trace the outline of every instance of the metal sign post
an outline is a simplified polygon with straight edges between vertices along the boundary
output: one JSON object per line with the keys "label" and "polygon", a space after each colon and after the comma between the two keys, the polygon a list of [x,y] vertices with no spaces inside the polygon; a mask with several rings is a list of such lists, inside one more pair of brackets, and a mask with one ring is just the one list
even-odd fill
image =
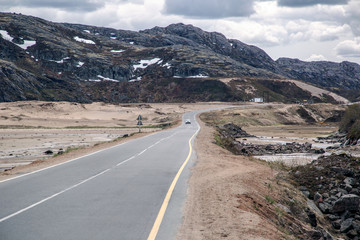
{"label": "metal sign post", "polygon": [[137,119],[138,123],[137,121],[137,125],[139,128],[139,132],[141,132],[141,125],[143,125],[142,121],[142,117],[140,114]]}

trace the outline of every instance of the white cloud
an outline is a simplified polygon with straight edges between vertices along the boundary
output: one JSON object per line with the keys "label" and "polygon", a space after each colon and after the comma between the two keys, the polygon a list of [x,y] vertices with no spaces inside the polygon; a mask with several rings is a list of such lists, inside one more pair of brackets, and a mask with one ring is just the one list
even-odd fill
{"label": "white cloud", "polygon": [[332,5],[345,4],[349,1],[347,0],[277,0],[278,4],[278,5],[282,6],[293,7],[300,7],[318,5],[316,4]]}
{"label": "white cloud", "polygon": [[230,17],[247,16],[251,15],[254,11],[253,6],[253,0],[196,0],[165,0],[164,13],[180,15],[198,18],[205,18],[209,19]]}
{"label": "white cloud", "polygon": [[331,24],[327,24],[322,22],[313,22],[309,23],[309,29],[308,31],[309,39],[315,39],[319,41],[331,41],[336,40],[343,36],[351,30],[349,26],[345,24],[345,25],[340,26]]}
{"label": "white cloud", "polygon": [[309,58],[306,59],[306,61],[325,61],[327,60],[323,55],[319,54],[320,55],[316,54],[312,54]]}
{"label": "white cloud", "polygon": [[32,1],[26,0],[14,0],[10,1],[6,0],[0,0],[0,5],[5,8],[6,7],[15,7],[38,8],[53,8],[60,9],[68,11],[79,11],[83,12],[94,11],[104,6],[104,2],[100,0],[76,0],[78,1],[70,0],[30,0]]}
{"label": "white cloud", "polygon": [[335,49],[337,54],[341,56],[342,57],[360,57],[360,37],[358,37],[353,40],[346,40],[341,42],[337,45]]}
{"label": "white cloud", "polygon": [[139,4],[143,4],[144,0],[75,0],[77,1],[71,0],[10,0],[12,1],[6,0],[0,0],[0,5],[2,9],[10,9],[15,7],[26,8],[35,8],[33,9],[49,8],[74,12],[90,12],[95,11],[104,7],[107,3],[116,4],[130,3]]}
{"label": "white cloud", "polygon": [[[50,21],[76,23],[130,30],[140,30],[159,26],[164,27],[170,24],[180,22],[193,25],[208,31],[216,31],[222,33],[227,37],[237,39],[248,44],[255,45],[269,52],[272,57],[289,56],[307,59],[313,54],[323,56],[330,61],[338,61],[353,55],[348,49],[355,49],[356,43],[355,38],[360,36],[360,0],[278,0],[279,4],[274,0],[81,0],[77,1],[69,0],[0,0],[0,11],[17,12],[44,18]],[[351,58],[360,62],[360,57],[356,58]],[[294,6],[299,3],[304,6]],[[297,49],[300,45],[302,49]]]}
{"label": "white cloud", "polygon": [[356,0],[352,0],[348,5],[344,7],[345,11],[345,21],[351,26],[352,30],[356,36],[360,36],[360,1]]}

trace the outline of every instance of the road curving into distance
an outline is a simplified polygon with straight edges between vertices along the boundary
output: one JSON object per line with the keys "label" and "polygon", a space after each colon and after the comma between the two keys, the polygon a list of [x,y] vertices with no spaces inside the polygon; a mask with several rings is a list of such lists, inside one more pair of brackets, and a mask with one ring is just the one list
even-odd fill
{"label": "road curving into distance", "polygon": [[[114,147],[104,150],[52,167],[32,173],[6,180],[0,182],[0,240],[7,240],[75,239],[79,240],[102,239],[146,239],[150,240],[155,239],[165,240],[174,239],[177,228],[181,224],[182,210],[186,196],[186,182],[189,176],[189,167],[194,163],[194,155],[191,150],[191,143],[200,128],[194,116],[199,112],[184,113],[182,125],[176,128],[160,132],[120,144]],[[185,124],[185,119],[190,119],[191,124]]]}

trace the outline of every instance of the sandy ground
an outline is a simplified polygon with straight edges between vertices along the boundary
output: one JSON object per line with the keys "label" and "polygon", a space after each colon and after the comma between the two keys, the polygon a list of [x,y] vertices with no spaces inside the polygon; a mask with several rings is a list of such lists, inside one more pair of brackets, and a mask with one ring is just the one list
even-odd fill
{"label": "sandy ground", "polygon": [[252,211],[253,205],[252,201],[241,201],[246,196],[258,196],[258,193],[267,191],[265,184],[268,178],[273,178],[274,172],[268,167],[255,161],[251,161],[246,157],[233,155],[227,151],[212,143],[213,135],[213,130],[200,121],[202,128],[195,141],[195,147],[197,155],[197,162],[192,171],[192,175],[189,181],[189,187],[187,201],[184,214],[183,224],[180,229],[177,238],[179,240],[187,239],[198,240],[202,239],[207,240],[214,239],[242,239],[246,240],[251,239],[283,239],[283,235],[270,220],[263,216],[257,214]]}
{"label": "sandy ground", "polygon": [[149,126],[154,126],[165,123],[168,123],[178,119],[185,112],[208,108],[217,105],[223,105],[225,104],[211,103],[183,104],[114,104],[100,103],[84,104],[64,102],[53,102],[28,101],[22,102],[0,103],[0,128],[54,128],[76,127],[80,128],[90,127],[94,128],[99,127],[136,127],[137,118],[140,114],[143,119],[143,124]]}

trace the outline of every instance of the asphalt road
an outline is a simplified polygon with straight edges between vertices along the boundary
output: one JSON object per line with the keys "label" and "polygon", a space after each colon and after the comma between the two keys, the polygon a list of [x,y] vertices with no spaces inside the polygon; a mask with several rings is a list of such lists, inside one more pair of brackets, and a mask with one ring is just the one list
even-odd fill
{"label": "asphalt road", "polygon": [[[199,128],[195,118],[195,113],[188,113],[183,116],[183,123],[180,127],[160,132],[138,139],[133,140],[119,145],[54,167],[6,181],[0,182],[0,240],[39,240],[74,239],[79,240],[104,239],[123,239],[127,240],[148,239],[166,195],[174,178],[189,155],[190,148],[189,141]],[[189,162],[184,169],[175,187],[159,229],[155,234],[156,239],[173,240],[182,217],[181,211],[185,201],[186,193],[186,182],[189,175],[189,167],[193,164],[194,156],[193,152]],[[184,119],[191,119],[192,124],[184,124]]]}

